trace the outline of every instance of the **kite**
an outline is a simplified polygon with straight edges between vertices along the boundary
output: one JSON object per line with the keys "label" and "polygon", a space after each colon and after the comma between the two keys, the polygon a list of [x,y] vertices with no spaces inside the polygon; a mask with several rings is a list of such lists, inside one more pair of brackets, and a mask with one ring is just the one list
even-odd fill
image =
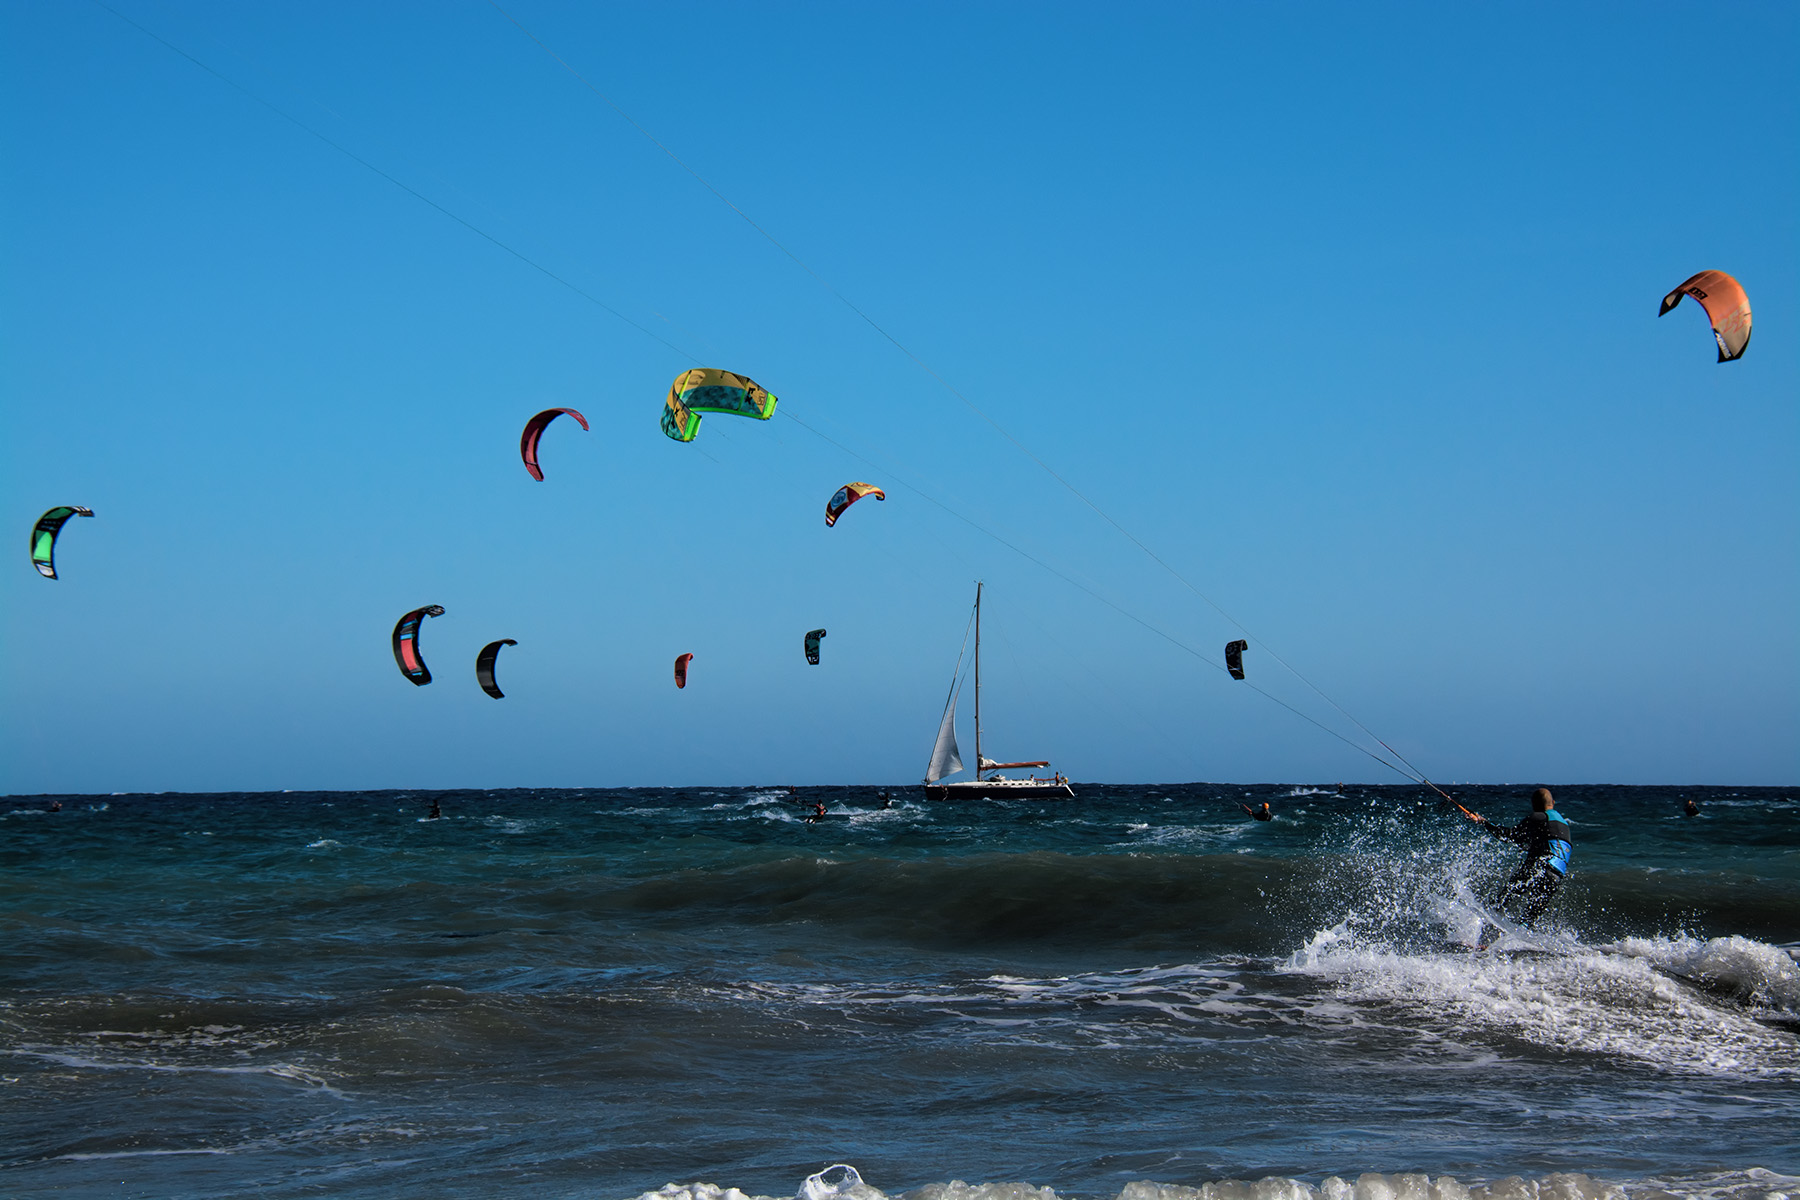
{"label": "kite", "polygon": [[537,450],[539,441],[546,427],[559,415],[566,414],[574,418],[585,431],[589,429],[588,422],[580,412],[571,408],[552,408],[541,412],[532,417],[525,426],[521,437],[520,452],[524,465],[533,478],[541,482],[544,477],[538,463]]}
{"label": "kite", "polygon": [[36,523],[30,538],[30,552],[34,566],[43,577],[54,580],[59,578],[54,565],[54,548],[61,528],[71,516],[93,517],[94,513],[90,509],[79,506],[57,506],[45,512]]}
{"label": "kite", "polygon": [[1246,679],[1242,663],[1243,652],[1248,648],[1248,642],[1243,640],[1236,640],[1227,644],[1225,648],[1226,666],[1233,679],[1240,680]]}
{"label": "kite", "polygon": [[826,629],[817,629],[808,632],[805,636],[804,647],[806,660],[811,665],[818,665],[820,661],[820,639],[826,636]]}
{"label": "kite", "polygon": [[437,605],[429,605],[409,612],[402,616],[394,628],[392,639],[394,656],[403,675],[416,685],[423,686],[431,682],[431,675],[419,654],[417,645],[420,625],[425,616],[434,617],[444,615],[444,607]]}
{"label": "kite", "polygon": [[1718,345],[1718,363],[1734,360],[1743,355],[1750,340],[1752,322],[1750,305],[1744,289],[1734,277],[1721,271],[1707,270],[1694,275],[1663,298],[1658,316],[1665,315],[1679,304],[1684,295],[1693,296],[1707,314]]}
{"label": "kite", "polygon": [[478,654],[476,665],[476,673],[479,684],[488,695],[496,699],[504,698],[504,694],[496,683],[494,673],[495,661],[501,647],[518,645],[515,640],[508,638],[492,642],[483,647]]}
{"label": "kite", "polygon": [[685,653],[678,656],[674,664],[674,675],[675,683],[678,689],[685,688],[687,680],[689,664],[694,657],[693,653]]}
{"label": "kite", "polygon": [[838,489],[828,501],[825,512],[825,522],[828,528],[834,526],[841,515],[854,503],[866,496],[873,496],[875,499],[885,501],[885,492],[877,486],[863,482],[851,482]]}
{"label": "kite", "polygon": [[661,419],[661,430],[672,439],[684,442],[695,440],[700,423],[700,413],[706,412],[736,415],[766,420],[772,417],[777,401],[776,397],[747,377],[714,368],[693,368],[680,373],[672,383]]}

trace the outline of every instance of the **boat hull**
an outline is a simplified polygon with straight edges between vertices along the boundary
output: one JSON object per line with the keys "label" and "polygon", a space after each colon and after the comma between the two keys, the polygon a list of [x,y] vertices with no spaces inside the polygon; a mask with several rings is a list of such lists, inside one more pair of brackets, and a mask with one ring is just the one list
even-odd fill
{"label": "boat hull", "polygon": [[1043,780],[986,780],[924,785],[927,800],[1034,799],[1073,798],[1074,794],[1069,784]]}

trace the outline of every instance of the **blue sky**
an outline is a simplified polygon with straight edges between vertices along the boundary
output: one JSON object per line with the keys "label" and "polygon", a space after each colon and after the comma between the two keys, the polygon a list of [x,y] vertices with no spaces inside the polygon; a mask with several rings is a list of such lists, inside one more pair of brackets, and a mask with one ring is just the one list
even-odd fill
{"label": "blue sky", "polygon": [[[1800,18],[1793,7],[1507,6],[586,5],[510,0],[505,9],[791,252],[773,245],[488,4],[113,3],[214,75],[95,3],[39,1],[1,8],[0,411],[7,446],[0,498],[19,539],[51,504],[94,508],[64,532],[55,584],[19,557],[1,576],[0,791],[910,782],[920,778],[977,579],[985,579],[984,722],[990,755],[1049,759],[1077,780],[1400,781],[1371,758],[1227,678],[1215,664],[1237,629],[889,341],[883,330],[1248,630],[1253,682],[1358,743],[1368,739],[1270,656],[1272,651],[1438,780],[1794,783],[1800,760],[1800,490],[1796,329]],[[696,363],[749,373],[782,398],[771,423],[708,416],[691,446],[657,431],[668,380]],[[1750,291],[1757,331],[1747,356],[1721,367],[1697,307],[1655,318],[1661,295],[1698,269],[1730,270]],[[402,611],[443,604],[422,637],[437,683],[414,689],[393,667],[388,634]],[[551,427],[537,484],[516,457],[524,419],[551,405],[580,408],[594,428]],[[826,530],[824,500],[852,478],[888,489]],[[501,702],[475,687],[474,652],[502,636]],[[824,626],[824,663],[804,664],[801,635]],[[689,689],[672,688],[672,659],[696,654]]]}

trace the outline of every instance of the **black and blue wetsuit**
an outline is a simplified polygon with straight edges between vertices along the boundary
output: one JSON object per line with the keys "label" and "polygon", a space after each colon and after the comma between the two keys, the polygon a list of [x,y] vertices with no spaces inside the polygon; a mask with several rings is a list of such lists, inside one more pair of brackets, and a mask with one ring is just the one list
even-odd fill
{"label": "black and blue wetsuit", "polygon": [[1527,857],[1496,898],[1497,906],[1510,912],[1523,924],[1533,923],[1550,904],[1559,890],[1568,871],[1573,849],[1570,827],[1558,811],[1553,809],[1531,813],[1516,826],[1508,827],[1484,820],[1480,823],[1487,832],[1516,844],[1526,851]]}

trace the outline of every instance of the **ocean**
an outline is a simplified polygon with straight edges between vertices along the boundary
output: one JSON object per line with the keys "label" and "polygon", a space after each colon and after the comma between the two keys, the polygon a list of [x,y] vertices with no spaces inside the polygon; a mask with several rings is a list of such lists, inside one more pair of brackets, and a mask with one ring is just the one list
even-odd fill
{"label": "ocean", "polygon": [[[1577,840],[1572,878],[1539,928],[1480,933],[1486,902],[1519,855],[1414,787],[1076,784],[1077,800],[927,804],[916,787],[497,790],[7,797],[0,806],[0,1196],[531,1197],[856,1200],[1588,1200],[1601,1197],[1800,1198],[1800,810],[1795,789],[1556,786]],[[1528,787],[1453,788],[1466,805],[1509,823],[1528,812]],[[1267,801],[1276,819],[1252,822],[1238,806]]]}

